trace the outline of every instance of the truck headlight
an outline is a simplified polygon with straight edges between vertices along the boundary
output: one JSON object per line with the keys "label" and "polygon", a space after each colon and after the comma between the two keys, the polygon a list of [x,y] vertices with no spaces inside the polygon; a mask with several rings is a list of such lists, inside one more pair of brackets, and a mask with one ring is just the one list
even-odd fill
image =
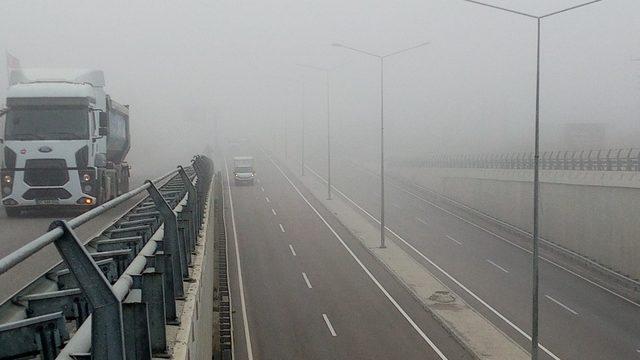
{"label": "truck headlight", "polygon": [[88,182],[92,180],[90,179],[92,179],[90,174],[88,173],[86,173],[82,175],[82,181],[84,182]]}
{"label": "truck headlight", "polygon": [[5,174],[2,178],[3,183],[6,184],[12,184],[13,180],[12,176],[8,174]]}

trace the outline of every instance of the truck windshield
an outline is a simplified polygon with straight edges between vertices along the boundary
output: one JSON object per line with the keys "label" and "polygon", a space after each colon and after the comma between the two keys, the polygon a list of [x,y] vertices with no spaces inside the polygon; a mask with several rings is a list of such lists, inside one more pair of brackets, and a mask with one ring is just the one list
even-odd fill
{"label": "truck windshield", "polygon": [[252,173],[253,171],[251,167],[236,167],[236,172],[239,173]]}
{"label": "truck windshield", "polygon": [[89,133],[88,109],[83,107],[25,107],[23,108],[13,108],[8,111],[5,127],[5,140],[68,140],[89,139]]}

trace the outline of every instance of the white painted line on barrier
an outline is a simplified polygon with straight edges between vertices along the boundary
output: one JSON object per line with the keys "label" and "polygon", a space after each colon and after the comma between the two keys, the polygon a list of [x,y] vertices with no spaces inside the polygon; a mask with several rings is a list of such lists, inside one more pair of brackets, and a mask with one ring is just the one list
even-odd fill
{"label": "white painted line on barrier", "polygon": [[462,246],[463,244],[459,241],[452,237],[448,235],[446,237],[450,240]]}
{"label": "white painted line on barrier", "polygon": [[[344,241],[342,238],[320,213],[309,201],[298,188],[284,172],[263,150],[263,152],[269,159],[291,186],[294,190],[326,226],[355,261],[365,273],[397,310],[407,321],[423,340],[431,347],[441,360],[448,360],[447,358],[437,346],[426,334],[384,287]],[[311,169],[312,172],[316,172]]]}
{"label": "white painted line on barrier", "polygon": [[292,245],[290,243],[289,246],[291,252],[293,256],[297,256],[297,255]]}
{"label": "white painted line on barrier", "polygon": [[279,226],[282,232],[285,233],[285,230],[282,224],[279,224]]}
{"label": "white painted line on barrier", "polygon": [[[385,228],[399,240],[422,258],[428,262],[463,290],[488,309],[515,330],[528,340],[531,341],[531,336],[503,315],[472,291],[451,275],[399,235],[387,227]],[[379,220],[366,210],[356,203],[344,193],[332,185],[333,189],[340,194],[344,198],[380,225]],[[551,357],[555,360],[562,360],[541,344],[539,343],[540,348]],[[323,181],[326,183],[326,180],[310,167],[307,167],[310,171]]]}
{"label": "white painted line on barrier", "polygon": [[304,280],[306,284],[309,289],[312,289],[312,286],[305,272],[302,272],[302,275]]}
{"label": "white painted line on barrier", "polygon": [[333,327],[326,314],[322,314],[324,320],[327,326],[328,327],[330,332],[333,337],[336,337],[337,335]]}
{"label": "white painted line on barrier", "polygon": [[578,315],[578,313],[574,310],[548,295],[545,295],[546,298],[560,306],[574,315]]}
{"label": "white painted line on barrier", "polygon": [[247,356],[249,360],[253,360],[252,346],[248,322],[245,298],[245,293],[242,274],[242,269],[239,250],[236,224],[235,220],[233,200],[230,184],[229,172],[226,157],[224,157],[226,178],[227,180],[227,188],[228,192],[231,218],[234,238],[238,279],[240,290],[240,299],[242,311],[244,333],[247,351]]}
{"label": "white painted line on barrier", "polygon": [[503,267],[501,266],[489,259],[486,259],[487,262],[493,265],[493,266],[506,273],[509,273],[509,271]]}

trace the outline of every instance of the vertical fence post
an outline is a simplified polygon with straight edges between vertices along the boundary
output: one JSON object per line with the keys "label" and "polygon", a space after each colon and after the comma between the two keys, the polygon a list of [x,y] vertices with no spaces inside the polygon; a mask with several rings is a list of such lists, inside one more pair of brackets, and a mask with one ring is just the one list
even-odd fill
{"label": "vertical fence post", "polygon": [[193,184],[184,170],[183,166],[178,166],[179,174],[187,190],[188,194],[188,201],[187,205],[188,217],[190,221],[190,229],[189,233],[190,239],[190,244],[195,245],[198,236],[199,222],[200,217],[198,205],[198,193],[196,188]]}
{"label": "vertical fence post", "polygon": [[170,255],[171,261],[172,271],[168,271],[168,275],[173,274],[173,279],[174,293],[177,299],[184,298],[184,289],[182,280],[184,276],[185,267],[188,275],[188,269],[185,262],[183,254],[184,249],[180,245],[178,234],[178,229],[176,215],[155,186],[150,180],[146,180],[149,185],[147,190],[161,216],[162,216],[164,229],[163,248],[164,253]]}
{"label": "vertical fence post", "polygon": [[55,246],[77,281],[93,308],[91,328],[92,359],[99,360],[125,360],[123,323],[122,312],[122,306],[111,286],[100,269],[65,221],[57,220],[50,225],[49,230],[59,227],[63,228],[63,235],[54,241]]}

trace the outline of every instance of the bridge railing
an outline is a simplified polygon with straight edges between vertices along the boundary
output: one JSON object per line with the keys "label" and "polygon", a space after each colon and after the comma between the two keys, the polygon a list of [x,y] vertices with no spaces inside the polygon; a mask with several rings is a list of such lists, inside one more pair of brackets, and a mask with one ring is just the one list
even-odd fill
{"label": "bridge railing", "polygon": [[[539,160],[540,169],[549,170],[611,171],[640,171],[640,148],[623,148],[619,149],[567,151],[549,151],[541,152]],[[404,160],[399,159],[389,160],[391,164],[415,167],[454,168],[516,169],[533,169],[534,160],[532,152],[516,152],[514,153],[477,154],[441,155],[435,155],[426,159]]]}
{"label": "bridge railing", "polygon": [[[165,325],[179,323],[175,300],[184,298],[183,281],[190,281],[189,268],[203,220],[204,209],[213,173],[213,162],[204,156],[196,156],[188,168],[181,167],[162,176],[68,221],[57,220],[52,223],[48,232],[27,244],[0,260],[0,276],[6,276],[8,271],[49,244],[54,244],[63,261],[0,305],[0,319],[12,319],[0,324],[0,359],[36,356],[45,359],[149,359],[153,356],[166,357],[168,352]],[[83,242],[74,231],[77,227],[115,207],[146,192],[147,198],[141,195],[133,207],[98,236]]]}

